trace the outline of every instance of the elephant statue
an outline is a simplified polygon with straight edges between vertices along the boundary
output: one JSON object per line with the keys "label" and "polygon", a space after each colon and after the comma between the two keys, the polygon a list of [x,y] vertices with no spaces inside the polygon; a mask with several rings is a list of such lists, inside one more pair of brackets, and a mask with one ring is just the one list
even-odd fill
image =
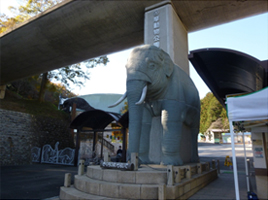
{"label": "elephant statue", "polygon": [[[149,157],[150,135],[150,131],[152,127],[152,121],[153,117],[160,116],[162,129],[161,137],[161,162],[157,164],[172,165],[182,165],[186,162],[198,162],[199,159],[197,149],[197,136],[199,132],[200,114],[200,101],[198,92],[194,84],[188,75],[182,69],[175,65],[168,54],[158,47],[151,45],[142,45],[134,49],[131,53],[126,65],[127,75],[127,91],[112,107],[117,105],[127,97],[129,112],[129,142],[128,155],[133,152],[138,153],[140,162],[144,164],[148,164],[152,163]],[[185,158],[184,154],[188,154],[190,158]],[[187,141],[183,138],[188,138]]]}

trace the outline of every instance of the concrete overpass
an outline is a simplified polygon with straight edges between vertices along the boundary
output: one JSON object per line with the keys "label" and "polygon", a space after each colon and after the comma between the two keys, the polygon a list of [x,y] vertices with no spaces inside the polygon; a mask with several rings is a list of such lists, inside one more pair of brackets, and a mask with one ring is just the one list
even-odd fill
{"label": "concrete overpass", "polygon": [[[0,35],[1,52],[1,69],[0,86],[14,80],[62,67],[95,57],[126,49],[144,43],[144,21],[145,9],[162,1],[82,1],[66,0],[60,4]],[[261,0],[249,1],[245,0],[229,1],[178,1],[172,0],[173,7],[176,14],[184,26],[186,33],[195,31],[247,17],[267,12],[267,1]]]}

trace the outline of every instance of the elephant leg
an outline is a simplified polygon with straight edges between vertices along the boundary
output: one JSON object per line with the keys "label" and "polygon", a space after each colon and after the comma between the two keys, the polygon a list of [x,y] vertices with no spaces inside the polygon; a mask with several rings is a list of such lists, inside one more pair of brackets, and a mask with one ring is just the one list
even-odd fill
{"label": "elephant leg", "polygon": [[198,146],[197,137],[199,132],[200,116],[198,112],[196,112],[195,115],[197,117],[195,117],[193,122],[191,126],[192,145],[191,162],[199,162],[198,150]]}
{"label": "elephant leg", "polygon": [[150,141],[150,133],[152,120],[152,116],[150,112],[147,108],[144,108],[143,113],[142,125],[141,132],[140,142],[139,157],[140,161],[142,164],[146,164],[150,163],[149,155]]}
{"label": "elephant leg", "polygon": [[200,128],[191,128],[192,136],[192,145],[191,158],[191,162],[199,162],[198,149],[197,137],[199,129]]}
{"label": "elephant leg", "polygon": [[162,163],[166,165],[183,165],[183,162],[181,158],[180,151],[181,138],[182,134],[183,122],[182,118],[183,114],[182,115],[183,109],[183,104],[181,104],[175,101],[168,101],[168,104],[163,107],[162,115],[161,117],[161,121],[163,128],[162,150],[163,157],[162,158]]}

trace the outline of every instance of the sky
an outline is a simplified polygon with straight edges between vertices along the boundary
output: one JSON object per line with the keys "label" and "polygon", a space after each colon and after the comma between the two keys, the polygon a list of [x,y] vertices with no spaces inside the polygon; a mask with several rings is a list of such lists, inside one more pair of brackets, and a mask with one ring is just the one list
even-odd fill
{"label": "sky", "polygon": [[[260,60],[268,60],[268,13],[254,16],[206,29],[188,34],[189,51],[190,51],[202,48],[226,48],[242,52],[250,55]],[[84,82],[84,87],[79,88],[74,86],[71,87],[72,92],[81,95],[100,93],[114,93],[123,94],[126,90],[126,73],[125,66],[128,57],[132,49],[128,49],[120,52],[113,53],[108,55],[110,62],[105,66],[100,65],[95,68],[88,70],[90,74],[90,80]],[[209,89],[196,72],[190,63],[190,76],[195,84],[199,92],[200,99],[204,98],[206,94],[211,91]],[[18,2],[15,0],[0,0],[0,12],[3,13],[9,14],[7,7],[10,5],[14,5]]]}
{"label": "sky", "polygon": [[[202,48],[225,48],[239,51],[250,55],[260,60],[268,60],[268,14],[263,14],[229,23],[191,33],[188,35],[189,51],[190,51]],[[123,94],[126,90],[125,82],[126,78],[125,64],[132,49],[130,49],[123,51],[108,55],[110,62],[105,66],[99,66],[91,70],[90,79],[86,84],[86,86],[76,91],[80,94],[105,93],[118,93]],[[199,92],[200,99],[204,98],[205,96],[210,90],[199,76],[190,63],[190,76],[194,82]]]}

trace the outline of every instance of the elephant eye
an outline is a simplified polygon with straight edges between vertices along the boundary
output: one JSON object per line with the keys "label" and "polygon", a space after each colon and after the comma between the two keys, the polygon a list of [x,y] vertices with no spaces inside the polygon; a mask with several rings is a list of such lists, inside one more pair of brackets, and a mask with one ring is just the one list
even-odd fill
{"label": "elephant eye", "polygon": [[149,66],[150,69],[155,69],[156,65],[155,63],[150,63]]}

